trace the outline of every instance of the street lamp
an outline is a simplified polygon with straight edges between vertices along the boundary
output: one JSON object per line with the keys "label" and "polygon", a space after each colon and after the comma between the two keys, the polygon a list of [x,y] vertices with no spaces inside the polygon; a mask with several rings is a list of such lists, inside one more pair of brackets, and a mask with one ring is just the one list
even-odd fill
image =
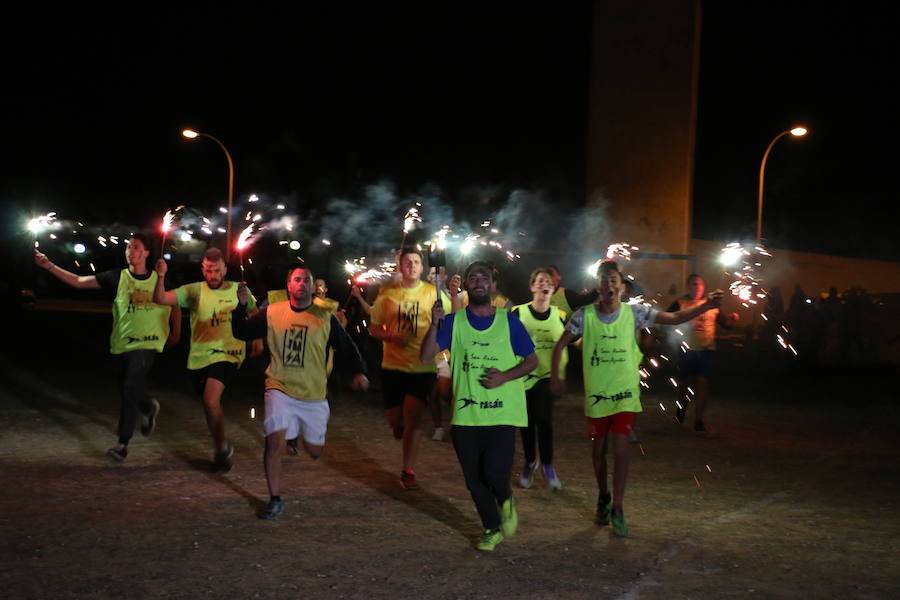
{"label": "street lamp", "polygon": [[764,175],[766,163],[769,154],[776,142],[783,136],[790,134],[796,137],[801,137],[807,134],[807,129],[799,126],[790,130],[784,131],[775,136],[767,148],[763,157],[760,169],[759,178],[758,201],[757,230],[756,240],[757,244],[761,244],[762,222],[763,196],[764,182]]}
{"label": "street lamp", "polygon": [[228,203],[227,223],[226,232],[226,260],[230,259],[231,246],[233,189],[234,171],[233,162],[230,154],[222,142],[214,136],[201,132],[190,129],[185,129],[181,132],[184,138],[191,140],[201,137],[205,137],[215,142],[223,151],[227,160],[228,168],[228,193],[227,197]]}

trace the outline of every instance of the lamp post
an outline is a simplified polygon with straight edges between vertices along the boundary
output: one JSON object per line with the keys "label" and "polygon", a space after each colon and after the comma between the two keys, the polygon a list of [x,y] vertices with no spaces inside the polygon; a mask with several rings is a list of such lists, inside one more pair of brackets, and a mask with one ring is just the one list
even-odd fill
{"label": "lamp post", "polygon": [[204,133],[189,129],[184,129],[181,134],[186,138],[192,140],[202,136],[212,140],[221,148],[225,155],[228,166],[228,191],[227,195],[228,207],[226,233],[226,260],[230,260],[232,233],[232,212],[234,171],[233,162],[230,154],[222,142],[214,136]]}
{"label": "lamp post", "polygon": [[780,133],[772,139],[765,152],[761,164],[759,176],[758,203],[757,228],[756,241],[761,245],[762,223],[763,196],[764,182],[764,175],[767,159],[770,152],[777,141],[784,136],[790,134],[796,137],[802,137],[807,133],[807,129],[799,126],[790,130],[784,131]]}

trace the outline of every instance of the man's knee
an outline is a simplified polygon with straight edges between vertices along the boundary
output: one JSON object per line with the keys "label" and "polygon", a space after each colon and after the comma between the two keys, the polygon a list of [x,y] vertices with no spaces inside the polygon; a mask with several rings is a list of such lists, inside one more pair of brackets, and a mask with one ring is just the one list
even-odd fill
{"label": "man's knee", "polygon": [[324,445],[315,445],[304,442],[304,446],[307,453],[312,459],[317,459],[321,457],[324,451]]}

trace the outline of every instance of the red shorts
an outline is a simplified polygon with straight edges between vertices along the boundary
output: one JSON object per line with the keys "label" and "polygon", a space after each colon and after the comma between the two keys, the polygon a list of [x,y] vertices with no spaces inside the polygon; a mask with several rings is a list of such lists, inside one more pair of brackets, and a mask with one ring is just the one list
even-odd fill
{"label": "red shorts", "polygon": [[605,438],[609,432],[624,435],[630,435],[633,423],[635,417],[635,413],[626,411],[599,418],[586,417],[588,434],[591,440]]}

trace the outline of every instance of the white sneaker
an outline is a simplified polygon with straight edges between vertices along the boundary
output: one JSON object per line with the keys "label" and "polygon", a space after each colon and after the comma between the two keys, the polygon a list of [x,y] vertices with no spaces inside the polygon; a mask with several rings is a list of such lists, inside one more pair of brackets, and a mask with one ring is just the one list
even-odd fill
{"label": "white sneaker", "polygon": [[534,474],[538,465],[537,459],[534,462],[526,463],[523,468],[520,477],[519,484],[523,489],[527,489],[532,486]]}
{"label": "white sneaker", "polygon": [[548,488],[552,491],[556,491],[560,490],[562,486],[560,481],[552,465],[543,465],[543,473],[546,480],[548,484]]}
{"label": "white sneaker", "polygon": [[432,439],[434,441],[443,441],[444,437],[444,429],[441,427],[436,427]]}

